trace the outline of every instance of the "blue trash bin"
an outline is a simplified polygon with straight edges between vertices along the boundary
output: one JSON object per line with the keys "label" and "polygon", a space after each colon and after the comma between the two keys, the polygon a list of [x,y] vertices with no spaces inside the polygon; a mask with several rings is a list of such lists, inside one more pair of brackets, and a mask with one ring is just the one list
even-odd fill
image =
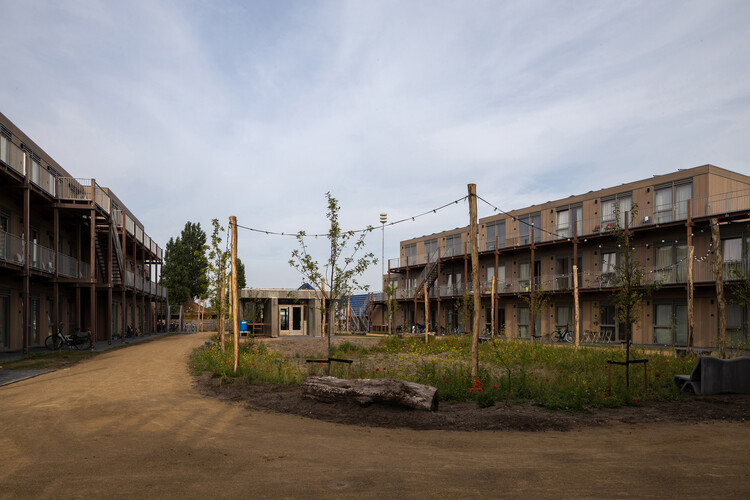
{"label": "blue trash bin", "polygon": [[247,321],[245,320],[241,320],[240,323],[240,332],[247,332]]}

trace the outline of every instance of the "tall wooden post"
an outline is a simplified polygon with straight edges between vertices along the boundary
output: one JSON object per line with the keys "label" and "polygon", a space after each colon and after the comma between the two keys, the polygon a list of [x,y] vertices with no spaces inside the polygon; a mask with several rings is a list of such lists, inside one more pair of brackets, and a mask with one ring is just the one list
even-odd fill
{"label": "tall wooden post", "polygon": [[476,184],[468,184],[469,201],[470,211],[470,236],[473,290],[474,305],[473,324],[472,347],[472,360],[471,373],[474,380],[478,377],[478,346],[480,330],[481,296],[479,282],[478,247],[477,234],[478,230],[477,217]]}
{"label": "tall wooden post", "polygon": [[226,294],[225,290],[226,278],[226,267],[225,260],[222,258],[222,267],[220,275],[219,293],[220,293],[220,302],[218,318],[218,335],[220,339],[222,352],[224,354],[226,337],[225,336],[225,323],[224,319],[225,315],[225,307],[226,303],[225,298]]}
{"label": "tall wooden post", "polygon": [[687,220],[686,224],[687,234],[687,247],[688,252],[687,259],[687,311],[688,315],[687,334],[687,349],[688,353],[693,353],[694,333],[694,282],[693,277],[694,249],[692,237],[692,226],[693,228],[691,205],[691,200],[687,200]]}
{"label": "tall wooden post", "polygon": [[22,304],[22,326],[23,330],[22,339],[22,349],[24,354],[27,354],[29,350],[30,308],[30,244],[31,240],[30,231],[30,171],[31,159],[27,150],[23,156],[25,176],[24,182],[23,201],[23,256],[24,260],[23,275]]}
{"label": "tall wooden post", "polygon": [[710,222],[712,237],[712,245],[714,253],[715,277],[715,282],[719,320],[719,330],[718,335],[720,355],[722,359],[726,359],[726,319],[725,302],[723,282],[723,261],[720,234],[718,222],[718,218],[711,218]]}
{"label": "tall wooden post", "polygon": [[322,338],[326,338],[326,313],[325,315],[326,307],[325,282],[325,279],[324,276],[321,280],[322,304],[323,314],[322,312],[321,333]]}
{"label": "tall wooden post", "polygon": [[92,178],[91,185],[91,196],[92,208],[89,214],[90,231],[89,232],[90,271],[89,290],[90,301],[89,318],[89,329],[91,341],[91,348],[93,351],[97,339],[96,330],[96,263],[95,240],[96,236],[95,231],[96,216],[95,199],[95,182]]}
{"label": "tall wooden post", "polygon": [[427,293],[428,293],[427,287],[427,283],[425,281],[424,286],[424,296],[425,318],[425,343],[428,343],[429,319],[429,301]]}
{"label": "tall wooden post", "polygon": [[492,313],[492,335],[495,336],[496,330],[500,330],[500,325],[497,324],[497,301],[499,270],[499,238],[496,233],[495,239],[494,258],[495,263],[494,268],[493,282],[492,303],[493,312]]}
{"label": "tall wooden post", "polygon": [[572,268],[573,272],[574,296],[574,321],[575,343],[576,348],[578,348],[580,344],[580,311],[579,294],[578,271],[578,249],[577,226],[577,220],[573,222],[573,230],[574,234],[573,239],[573,264]]}
{"label": "tall wooden post", "polygon": [[495,277],[493,274],[492,278],[491,291],[491,336],[494,337],[495,335]]}
{"label": "tall wooden post", "polygon": [[531,343],[535,343],[535,338],[536,327],[535,320],[535,303],[536,299],[535,288],[535,254],[534,225],[530,224],[530,252],[531,256],[530,269],[530,332]]}
{"label": "tall wooden post", "polygon": [[239,362],[239,316],[237,266],[237,225],[236,216],[230,216],[231,240],[231,267],[232,271],[231,276],[232,317],[233,321],[234,357],[234,372],[237,373]]}

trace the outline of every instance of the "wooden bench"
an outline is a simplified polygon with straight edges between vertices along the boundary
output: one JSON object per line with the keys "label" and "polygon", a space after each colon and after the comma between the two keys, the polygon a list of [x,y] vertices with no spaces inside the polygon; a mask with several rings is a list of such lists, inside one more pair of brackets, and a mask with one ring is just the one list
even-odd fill
{"label": "wooden bench", "polygon": [[700,356],[690,375],[675,375],[674,380],[681,391],[690,388],[696,395],[705,395],[729,393],[750,394],[750,357],[739,357],[731,359],[722,359],[706,356]]}

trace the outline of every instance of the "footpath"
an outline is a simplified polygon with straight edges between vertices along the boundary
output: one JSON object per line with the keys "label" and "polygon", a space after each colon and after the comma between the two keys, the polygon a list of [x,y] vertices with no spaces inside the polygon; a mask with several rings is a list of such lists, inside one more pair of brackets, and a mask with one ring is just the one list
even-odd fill
{"label": "footpath", "polygon": [[[50,369],[5,369],[3,364],[13,361],[39,356],[53,352],[46,348],[41,346],[32,346],[26,355],[22,351],[0,352],[0,387],[31,378],[54,371]],[[122,340],[115,339],[110,343],[106,340],[95,341],[92,351],[99,352],[121,347],[126,345],[135,344],[165,336],[167,332],[161,332]],[[63,350],[68,350],[72,352],[79,352],[72,348],[64,347]]]}

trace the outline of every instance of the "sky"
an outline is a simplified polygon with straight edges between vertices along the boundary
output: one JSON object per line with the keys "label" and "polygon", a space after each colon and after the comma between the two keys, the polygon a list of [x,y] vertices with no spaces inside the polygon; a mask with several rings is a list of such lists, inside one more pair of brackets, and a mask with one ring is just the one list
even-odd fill
{"label": "sky", "polygon": [[[468,183],[476,183],[478,195],[506,211],[708,163],[750,175],[750,3],[745,0],[609,1],[366,1],[60,0],[0,0],[0,110],[74,177],[91,178],[114,191],[162,248],[190,221],[199,223],[210,237],[212,218],[226,226],[232,214],[243,227],[286,233],[327,233],[326,192],[341,203],[340,224],[346,230],[380,225],[379,213],[388,213],[388,221],[407,219],[466,196]],[[237,252],[245,265],[248,288],[298,287],[304,279],[288,262],[298,244],[294,237],[269,235],[239,228]],[[464,201],[442,211],[368,233],[366,250],[381,259],[384,237],[386,259],[396,257],[402,240],[469,224],[468,204]],[[381,262],[366,271],[361,281],[379,291]],[[309,251],[321,262],[327,259],[324,237],[310,240]],[[492,209],[480,203],[479,217],[491,215]]]}

